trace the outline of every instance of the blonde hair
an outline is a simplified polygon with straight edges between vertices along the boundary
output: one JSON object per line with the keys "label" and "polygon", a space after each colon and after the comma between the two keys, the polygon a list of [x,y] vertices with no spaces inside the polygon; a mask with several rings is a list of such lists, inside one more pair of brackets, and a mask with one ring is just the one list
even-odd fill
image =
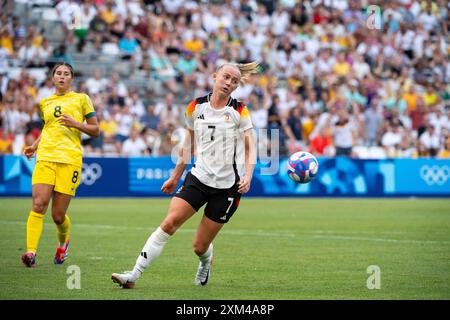
{"label": "blonde hair", "polygon": [[232,66],[238,69],[241,75],[241,79],[240,82],[242,83],[246,83],[250,78],[252,74],[254,74],[259,73],[260,69],[260,66],[258,62],[254,61],[249,63],[244,64],[230,63],[225,63],[218,67],[216,71],[217,72],[224,68],[222,67],[228,66]]}

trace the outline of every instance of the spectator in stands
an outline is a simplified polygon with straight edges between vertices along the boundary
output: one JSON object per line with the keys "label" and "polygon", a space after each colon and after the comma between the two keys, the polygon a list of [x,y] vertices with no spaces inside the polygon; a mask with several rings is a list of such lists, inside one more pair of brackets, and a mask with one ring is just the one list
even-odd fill
{"label": "spectator in stands", "polygon": [[338,121],[334,124],[333,131],[333,144],[336,149],[336,156],[345,156],[350,157],[352,154],[352,149],[354,145],[356,138],[356,131],[354,127],[354,123],[350,122],[349,114],[343,107],[337,113],[338,117]]}
{"label": "spectator in stands", "polygon": [[351,79],[348,83],[348,88],[346,89],[344,94],[346,101],[350,103],[355,102],[359,105],[365,107],[367,103],[367,97],[361,94],[360,90],[359,89],[359,84],[357,80],[355,79]]}
{"label": "spectator in stands", "polygon": [[438,100],[438,96],[432,84],[428,84],[426,88],[426,92],[423,94],[423,98],[425,105],[427,108],[427,110],[430,110],[430,107],[434,107],[437,104]]}
{"label": "spectator in stands", "polygon": [[17,57],[25,66],[30,67],[34,67],[37,59],[37,54],[38,54],[37,50],[35,46],[33,46],[31,39],[27,38],[24,44],[22,41],[18,42],[21,43],[21,44],[17,53]]}
{"label": "spectator in stands", "polygon": [[9,64],[8,59],[10,58],[5,48],[2,48],[0,44],[0,103],[1,105],[3,95],[4,95],[7,89],[8,85],[8,83],[12,80],[10,75],[9,72]]}
{"label": "spectator in stands", "polygon": [[155,133],[155,136],[157,133],[157,129],[160,122],[160,118],[159,116],[155,114],[155,107],[152,103],[147,106],[147,111],[145,115],[142,117],[140,122],[144,125],[144,127]]}
{"label": "spectator in stands", "polygon": [[193,53],[189,51],[185,51],[178,61],[177,65],[177,69],[181,79],[183,86],[183,91],[185,98],[189,98],[194,92],[196,81],[195,72],[197,68],[198,63],[196,58]]}
{"label": "spectator in stands", "polygon": [[125,106],[125,99],[123,96],[119,96],[117,87],[113,86],[114,87],[107,88],[111,90],[109,96],[108,94],[108,98],[107,103],[109,107],[116,105],[120,106],[121,107]]}
{"label": "spectator in stands", "polygon": [[48,60],[52,57],[54,49],[49,43],[48,39],[44,37],[42,40],[42,44],[38,47],[37,48],[36,60],[35,65],[39,67],[45,67]]}
{"label": "spectator in stands", "polygon": [[[129,137],[133,126],[135,121],[133,115],[130,113],[129,106],[125,105],[123,107],[119,107],[119,112],[115,116],[115,120],[118,126],[117,128],[115,140],[116,140],[116,150],[119,155],[121,152],[123,142]],[[112,107],[117,109],[117,106]]]}
{"label": "spectator in stands", "polygon": [[111,109],[109,116],[104,110],[99,118],[99,124],[100,130],[103,135],[102,147],[102,151],[106,152],[107,146],[113,146],[109,148],[117,152],[116,144],[117,144],[116,140],[118,125],[116,118],[120,110],[120,106],[116,105]]}
{"label": "spectator in stands", "polygon": [[130,107],[130,111],[132,115],[133,115],[138,119],[144,116],[146,112],[143,102],[139,95],[139,93],[136,88],[130,88],[130,92],[129,97],[125,98],[125,103]]}
{"label": "spectator in stands", "polygon": [[[450,109],[450,90],[446,88],[448,84],[444,82],[440,82],[438,86],[439,86],[439,97],[443,104],[443,107],[448,109],[449,111]],[[448,73],[449,73],[449,79],[448,83],[450,83],[450,61],[448,64],[448,71],[445,72]]]}
{"label": "spectator in stands", "polygon": [[380,138],[381,130],[383,122],[383,118],[379,110],[379,101],[377,97],[374,97],[371,101],[368,109],[364,112],[365,130],[366,135],[365,138],[365,144],[367,147],[376,146],[378,145]]}
{"label": "spectator in stands", "polygon": [[[441,107],[437,107],[432,110],[428,114],[428,122],[434,127],[437,134],[438,135],[444,137],[444,136],[446,132],[450,132],[450,120],[447,114],[444,114]],[[450,114],[450,110],[449,108],[449,112]]]}
{"label": "spectator in stands", "polygon": [[303,149],[302,136],[302,129],[301,116],[302,110],[300,106],[289,109],[289,116],[287,117],[285,130],[289,141],[288,147],[289,151],[289,154],[291,154],[302,149]]}
{"label": "spectator in stands", "polygon": [[359,80],[361,80],[367,75],[370,73],[370,68],[369,64],[365,62],[363,55],[355,53],[357,54],[354,55],[355,59],[355,60],[352,65],[352,68],[355,75]]}
{"label": "spectator in stands", "polygon": [[123,59],[131,59],[133,56],[137,51],[139,47],[139,45],[131,29],[127,29],[124,35],[120,40],[118,45]]}
{"label": "spectator in stands", "polygon": [[416,109],[417,102],[419,98],[419,96],[416,92],[416,90],[415,85],[413,85],[411,84],[408,89],[408,91],[403,94],[403,98],[406,102],[407,106],[408,107],[410,111],[412,111]]}
{"label": "spectator in stands", "polygon": [[350,73],[351,69],[351,68],[350,64],[346,61],[346,54],[344,51],[340,51],[337,56],[337,60],[333,67],[335,74],[342,80],[340,81],[344,81],[346,76]]}
{"label": "spectator in stands", "polygon": [[406,132],[404,132],[402,141],[400,143],[398,147],[394,156],[401,158],[413,158],[417,152],[417,151],[414,145],[414,140],[409,138]]}
{"label": "spectator in stands", "polygon": [[175,95],[169,92],[164,98],[164,99],[160,101],[156,104],[154,114],[160,117],[160,123],[162,127],[166,127],[170,122],[174,122],[179,123],[180,121],[180,117],[184,115],[180,110],[180,106],[176,103],[175,99]]}
{"label": "spectator in stands", "polygon": [[307,97],[304,102],[304,109],[307,115],[309,115],[316,114],[321,112],[321,105],[317,99],[317,95],[313,88],[309,88],[307,91]]}
{"label": "spectator in stands", "polygon": [[421,143],[427,149],[429,154],[433,157],[437,155],[439,151],[440,147],[440,138],[438,134],[436,132],[435,127],[431,124],[430,123],[427,127],[426,131],[421,135],[420,135],[419,139]]}
{"label": "spectator in stands", "polygon": [[65,44],[63,43],[61,43],[53,52],[53,60],[56,62],[64,62],[64,61],[74,66],[73,60],[71,55],[68,53],[67,52],[67,48]]}
{"label": "spectator in stands", "polygon": [[201,53],[205,46],[203,39],[205,38],[201,38],[200,34],[203,34],[198,32],[192,32],[192,34],[191,38],[184,41],[183,45],[185,50],[186,50],[195,54],[197,54]]}
{"label": "spectator in stands", "polygon": [[438,157],[439,158],[441,158],[450,159],[450,135],[449,135],[445,138],[444,142],[444,146],[443,149],[439,152]]}
{"label": "spectator in stands", "polygon": [[399,148],[399,147],[403,138],[403,133],[399,124],[397,123],[392,123],[392,124],[388,126],[388,128],[387,132],[383,135],[381,140],[381,144],[385,149],[388,156],[394,156]]}
{"label": "spectator in stands", "polygon": [[267,42],[267,35],[263,31],[258,29],[255,25],[251,25],[248,32],[246,32],[243,39],[245,47],[250,53],[250,59],[254,59],[261,60],[261,56],[263,48]]}
{"label": "spectator in stands", "polygon": [[[8,83],[9,80],[8,79],[6,73],[4,73],[0,68],[0,105],[3,100],[3,96],[6,91],[6,90]],[[1,52],[1,47],[0,50]]]}
{"label": "spectator in stands", "polygon": [[138,41],[141,42],[146,40],[150,38],[151,36],[151,28],[149,16],[146,14],[144,14],[138,17],[139,21],[138,22],[133,28],[135,32],[135,35]]}
{"label": "spectator in stands", "polygon": [[93,95],[101,92],[105,90],[108,82],[108,80],[102,76],[102,73],[100,69],[95,69],[93,76],[93,77],[88,78],[86,81],[86,85],[88,89],[89,94]]}
{"label": "spectator in stands", "polygon": [[114,12],[114,4],[115,6],[114,0],[106,0],[104,4],[105,4],[100,11],[100,17],[110,26],[118,19],[118,15]]}
{"label": "spectator in stands", "polygon": [[11,29],[13,36],[14,39],[22,39],[25,37],[26,33],[26,31],[24,27],[20,22],[20,18],[17,16],[13,16],[12,20]]}
{"label": "spectator in stands", "polygon": [[383,54],[379,54],[376,56],[376,60],[374,64],[373,71],[372,71],[375,76],[383,80],[386,80],[390,78],[392,73],[391,74],[391,69],[390,67],[385,60],[385,58]]}
{"label": "spectator in stands", "polygon": [[417,104],[415,109],[411,111],[412,128],[413,130],[417,130],[419,135],[423,132],[423,128],[425,123],[427,112],[426,107],[424,103],[422,98],[421,97],[417,100]]}
{"label": "spectator in stands", "polygon": [[165,54],[164,47],[160,46],[156,46],[152,55],[150,59],[151,66],[155,80],[161,81],[164,85],[170,92],[175,94],[179,91],[176,83],[176,75],[177,77],[176,71],[172,64]]}
{"label": "spectator in stands", "polygon": [[304,4],[301,2],[295,5],[292,12],[290,22],[300,27],[302,27],[306,24],[307,24],[309,19]]}
{"label": "spectator in stands", "polygon": [[0,131],[0,155],[7,154],[11,154],[13,153],[13,149],[14,137],[13,133],[2,129]]}
{"label": "spectator in stands", "polygon": [[42,84],[37,93],[36,102],[37,102],[41,100],[46,97],[50,96],[54,91],[54,88],[53,83],[51,78],[47,78]]}
{"label": "spectator in stands", "polygon": [[85,145],[85,150],[84,150],[87,155],[94,156],[102,156],[104,153],[104,147],[105,137],[106,131],[103,131],[102,126],[104,127],[104,121],[105,115],[104,106],[99,105],[96,112],[97,118],[99,124],[100,132],[98,136],[89,138],[88,140],[88,144]]}
{"label": "spectator in stands", "polygon": [[21,117],[20,113],[17,108],[17,104],[18,96],[16,99],[10,95],[5,95],[6,99],[4,100],[3,107],[0,114],[2,121],[2,127],[6,134],[10,133],[14,135],[15,133],[19,131],[19,127],[21,123]]}
{"label": "spectator in stands", "polygon": [[417,149],[415,153],[413,154],[413,158],[427,158],[431,157],[429,150],[420,140],[417,140]]}
{"label": "spectator in stands", "polygon": [[279,149],[280,154],[285,155],[287,151],[286,140],[287,136],[284,130],[285,122],[286,119],[282,118],[279,106],[280,102],[280,97],[276,94],[272,96],[272,102],[268,110],[268,125],[267,125],[269,140],[273,139],[273,136],[277,138],[278,141],[275,141],[275,146]]}
{"label": "spectator in stands", "polygon": [[5,49],[8,56],[12,56],[14,54],[13,39],[10,32],[6,26],[5,26],[0,29],[0,48],[4,48]]}
{"label": "spectator in stands", "polygon": [[265,102],[260,100],[262,100],[254,90],[250,95],[248,101],[247,107],[251,110],[251,114],[252,122],[254,127],[257,131],[257,134],[259,134],[258,129],[265,129],[267,128],[268,120],[268,112],[266,107],[264,106]]}
{"label": "spectator in stands", "polygon": [[102,18],[101,12],[97,11],[97,12],[93,18],[90,22],[89,27],[89,38],[93,40],[94,39],[98,38],[100,42],[103,42],[107,40],[108,23]]}
{"label": "spectator in stands", "polygon": [[106,56],[115,57],[120,57],[121,53],[119,46],[119,38],[113,36],[109,38],[106,41],[101,43],[101,53]]}
{"label": "spectator in stands", "polygon": [[261,32],[266,32],[269,28],[271,24],[271,17],[268,15],[266,6],[264,4],[260,4],[259,3],[257,12],[253,13],[252,18],[252,23],[257,29],[263,31]]}
{"label": "spectator in stands", "polygon": [[333,140],[332,135],[332,130],[329,125],[325,125],[319,128],[315,132],[311,134],[310,145],[309,152],[317,156],[334,156]]}
{"label": "spectator in stands", "polygon": [[123,143],[121,153],[124,156],[130,156],[137,157],[147,155],[149,154],[148,150],[147,145],[137,129],[133,128],[131,131],[130,135]]}
{"label": "spectator in stands", "polygon": [[77,52],[82,52],[86,44],[86,41],[89,36],[89,30],[91,22],[94,18],[96,16],[97,10],[94,5],[89,2],[91,1],[83,1],[79,10],[79,14],[75,17],[74,26],[74,36],[78,39],[77,48]]}
{"label": "spectator in stands", "polygon": [[163,127],[160,135],[155,144],[155,147],[153,155],[159,155],[157,156],[166,155],[170,155],[172,151],[173,146],[172,139],[172,135],[176,127],[175,123],[171,122],[169,122],[166,127]]}
{"label": "spectator in stands", "polygon": [[107,90],[117,90],[117,95],[123,98],[124,98],[128,95],[128,91],[127,87],[121,79],[119,73],[114,71],[115,72],[112,72],[108,82],[106,86],[107,86]]}
{"label": "spectator in stands", "polygon": [[271,28],[269,28],[272,33],[277,37],[282,37],[290,26],[290,22],[289,20],[290,18],[288,12],[284,10],[281,3],[277,3],[276,8],[276,9],[272,14],[270,18],[270,22]]}

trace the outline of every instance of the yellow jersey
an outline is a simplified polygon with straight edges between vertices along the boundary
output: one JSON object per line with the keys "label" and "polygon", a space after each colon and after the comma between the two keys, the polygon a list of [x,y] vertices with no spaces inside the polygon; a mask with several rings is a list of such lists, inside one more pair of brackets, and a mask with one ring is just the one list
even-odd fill
{"label": "yellow jersey", "polygon": [[350,71],[350,65],[346,62],[341,63],[337,62],[336,61],[333,68],[335,72],[338,76],[343,76],[347,75]]}
{"label": "yellow jersey", "polygon": [[95,116],[95,111],[90,98],[86,94],[78,93],[72,91],[62,96],[58,96],[54,94],[41,100],[39,104],[39,108],[44,124],[37,151],[37,161],[46,161],[71,164],[81,167],[82,163],[81,131],[75,128],[65,126],[58,121],[62,114],[66,114],[76,121],[81,123],[86,119]]}

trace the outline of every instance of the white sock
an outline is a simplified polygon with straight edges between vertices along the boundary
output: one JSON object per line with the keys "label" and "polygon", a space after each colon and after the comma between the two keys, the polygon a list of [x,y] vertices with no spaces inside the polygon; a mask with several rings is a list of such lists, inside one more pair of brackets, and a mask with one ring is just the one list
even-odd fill
{"label": "white sock", "polygon": [[160,255],[165,245],[170,237],[170,235],[164,232],[159,226],[150,236],[144,246],[140,254],[137,259],[134,267],[132,272],[135,279],[138,279],[144,271],[150,264],[153,261]]}
{"label": "white sock", "polygon": [[206,252],[198,256],[200,261],[204,264],[210,259],[213,253],[213,244],[211,243],[208,248]]}

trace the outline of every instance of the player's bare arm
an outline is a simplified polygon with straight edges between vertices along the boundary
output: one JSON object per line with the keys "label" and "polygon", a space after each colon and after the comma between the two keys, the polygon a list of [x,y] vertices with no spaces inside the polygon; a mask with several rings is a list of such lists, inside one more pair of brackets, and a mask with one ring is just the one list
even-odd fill
{"label": "player's bare arm", "polygon": [[23,150],[23,154],[29,159],[33,157],[36,151],[40,141],[40,135],[39,137],[32,145],[28,146]]}
{"label": "player's bare arm", "polygon": [[179,155],[177,163],[171,176],[168,180],[165,181],[161,189],[162,193],[169,194],[173,193],[183,173],[187,166],[190,162],[194,153],[195,146],[194,145],[194,131],[187,128],[185,139],[182,147],[179,152]]}
{"label": "player's bare arm", "polygon": [[72,127],[77,129],[93,137],[97,137],[100,133],[98,122],[96,117],[92,117],[88,119],[86,119],[86,123],[81,123],[77,121],[76,121],[66,114],[62,114],[62,115],[59,120],[60,123],[68,127]]}
{"label": "player's bare arm", "polygon": [[252,179],[256,161],[256,155],[253,136],[252,129],[247,129],[249,130],[244,131],[244,135],[245,157],[245,175],[239,184],[238,193],[244,194],[248,192],[250,188],[251,181]]}

